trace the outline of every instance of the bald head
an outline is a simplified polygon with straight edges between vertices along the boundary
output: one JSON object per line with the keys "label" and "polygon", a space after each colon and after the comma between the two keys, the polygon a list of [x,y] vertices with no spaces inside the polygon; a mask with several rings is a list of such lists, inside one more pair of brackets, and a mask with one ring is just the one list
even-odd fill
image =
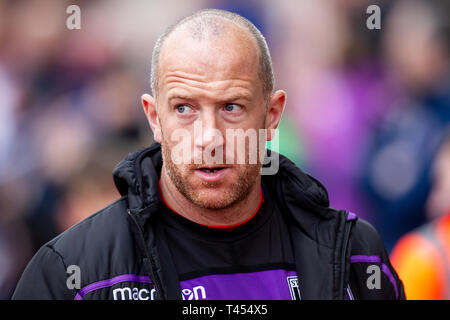
{"label": "bald head", "polygon": [[[253,63],[257,63],[257,69],[258,77],[261,82],[263,94],[267,101],[273,91],[274,79],[272,65],[269,51],[265,39],[258,29],[249,21],[241,16],[227,11],[214,9],[206,9],[195,13],[180,20],[165,31],[156,42],[153,52],[152,59],[151,84],[153,95],[157,97],[160,83],[160,79],[161,62],[169,52],[175,48],[178,50],[186,50],[186,43],[196,42],[196,46],[200,46],[218,49],[229,50],[233,47],[238,47],[241,51],[248,51],[248,56],[254,58]],[[176,46],[181,45],[181,40],[185,47]]]}

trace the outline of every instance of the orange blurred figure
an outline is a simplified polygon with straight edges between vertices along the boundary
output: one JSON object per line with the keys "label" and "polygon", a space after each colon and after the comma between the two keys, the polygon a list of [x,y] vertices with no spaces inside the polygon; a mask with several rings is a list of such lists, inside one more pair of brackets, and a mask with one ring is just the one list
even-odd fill
{"label": "orange blurred figure", "polygon": [[433,300],[450,300],[450,196],[450,145],[450,141],[448,137],[441,149],[434,165],[433,175],[434,183],[427,202],[427,214],[432,221],[407,234],[400,239],[394,248],[391,255],[391,262],[405,285],[405,292],[408,299]]}

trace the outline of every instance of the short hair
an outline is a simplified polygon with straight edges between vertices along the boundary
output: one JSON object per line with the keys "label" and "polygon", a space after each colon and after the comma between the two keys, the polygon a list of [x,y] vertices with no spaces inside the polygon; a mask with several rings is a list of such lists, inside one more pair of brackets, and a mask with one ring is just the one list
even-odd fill
{"label": "short hair", "polygon": [[220,22],[227,21],[231,22],[238,26],[243,28],[248,31],[255,40],[258,46],[260,59],[259,64],[260,64],[258,73],[259,77],[262,82],[263,94],[267,102],[272,93],[274,85],[274,77],[271,57],[267,43],[261,32],[247,19],[235,13],[223,10],[215,9],[205,9],[196,12],[179,20],[167,28],[163,34],[158,38],[155,44],[152,55],[151,78],[151,88],[153,93],[156,97],[159,87],[159,83],[158,79],[160,55],[164,44],[167,38],[177,29],[185,25],[190,26],[189,31],[192,37],[200,40],[204,39],[206,33],[216,35],[220,32]]}

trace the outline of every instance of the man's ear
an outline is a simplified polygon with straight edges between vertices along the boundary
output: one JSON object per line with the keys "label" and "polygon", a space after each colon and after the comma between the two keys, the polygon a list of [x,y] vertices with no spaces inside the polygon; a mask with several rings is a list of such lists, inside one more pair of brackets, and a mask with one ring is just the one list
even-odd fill
{"label": "man's ear", "polygon": [[267,141],[271,141],[275,135],[275,130],[278,126],[282,116],[286,102],[287,94],[282,90],[278,90],[272,94],[270,98],[266,117],[266,121],[265,125],[267,130]]}
{"label": "man's ear", "polygon": [[152,132],[153,130],[154,140],[157,142],[161,143],[161,129],[159,120],[156,107],[155,99],[151,96],[148,94],[143,94],[141,98],[141,101],[143,106],[144,112],[150,125]]}

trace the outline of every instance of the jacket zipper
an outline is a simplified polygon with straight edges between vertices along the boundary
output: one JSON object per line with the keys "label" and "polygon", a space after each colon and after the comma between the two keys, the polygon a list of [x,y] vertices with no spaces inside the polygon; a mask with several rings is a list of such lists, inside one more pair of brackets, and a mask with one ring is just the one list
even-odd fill
{"label": "jacket zipper", "polygon": [[144,258],[144,265],[156,290],[158,299],[164,299],[164,294],[162,289],[161,280],[158,275],[156,271],[157,268],[154,261],[148,251],[143,234],[143,232],[140,226],[131,212],[127,210],[128,215],[130,216],[134,224],[137,229],[138,236],[138,240],[140,243],[143,250]]}
{"label": "jacket zipper", "polygon": [[345,295],[344,290],[345,285],[344,281],[345,281],[346,259],[347,252],[349,244],[350,232],[354,222],[354,220],[348,221],[346,219],[345,223],[344,232],[344,236],[341,254],[341,273],[340,277],[339,294],[340,299],[345,299]]}

